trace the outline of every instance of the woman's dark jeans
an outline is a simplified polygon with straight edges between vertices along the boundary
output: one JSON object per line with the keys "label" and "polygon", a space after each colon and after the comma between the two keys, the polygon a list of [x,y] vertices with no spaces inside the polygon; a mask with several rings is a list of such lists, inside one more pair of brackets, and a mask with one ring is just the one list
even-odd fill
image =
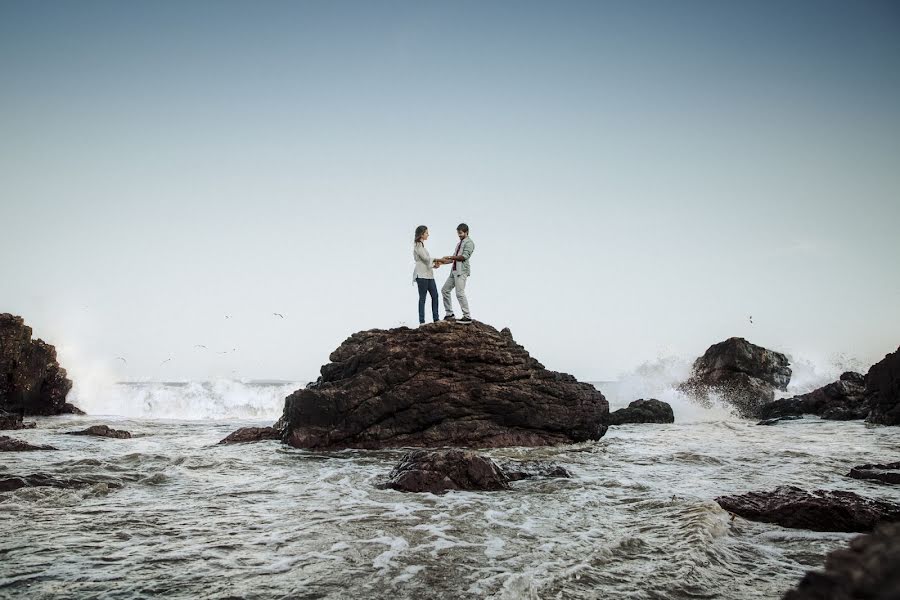
{"label": "woman's dark jeans", "polygon": [[426,295],[430,293],[431,299],[433,318],[434,322],[439,320],[438,309],[438,293],[435,281],[434,279],[417,278],[416,280],[418,287],[419,298],[418,305],[418,315],[420,324],[425,322],[425,314],[424,309],[425,305]]}

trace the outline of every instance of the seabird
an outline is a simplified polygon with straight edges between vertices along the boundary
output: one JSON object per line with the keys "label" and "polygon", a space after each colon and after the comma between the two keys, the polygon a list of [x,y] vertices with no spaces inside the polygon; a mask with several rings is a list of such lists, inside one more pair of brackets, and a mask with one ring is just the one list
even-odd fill
{"label": "seabird", "polygon": [[205,345],[198,344],[193,347],[198,348],[208,349]]}
{"label": "seabird", "polygon": [[116,360],[120,360],[127,365],[127,360],[125,358],[121,357],[116,357]]}
{"label": "seabird", "polygon": [[160,363],[160,366],[172,360],[171,356],[170,358],[169,358],[165,360]]}
{"label": "seabird", "polygon": [[225,315],[224,319],[225,318],[226,319],[230,319],[231,317],[231,315]]}
{"label": "seabird", "polygon": [[753,323],[753,319],[752,315],[750,316],[749,317],[749,321],[752,325]]}
{"label": "seabird", "polygon": [[274,312],[273,315],[276,316],[280,317],[280,318],[284,319],[284,316],[280,313]]}

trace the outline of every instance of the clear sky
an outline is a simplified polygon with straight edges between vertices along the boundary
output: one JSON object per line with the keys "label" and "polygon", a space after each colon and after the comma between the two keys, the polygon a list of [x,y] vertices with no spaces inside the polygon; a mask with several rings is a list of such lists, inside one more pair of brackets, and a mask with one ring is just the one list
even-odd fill
{"label": "clear sky", "polygon": [[0,14],[0,310],[20,314],[72,362],[106,365],[123,379],[240,377],[310,379],[344,337],[357,330],[416,323],[416,292],[411,283],[413,229],[428,224],[432,255],[452,253],[457,222],[466,221],[476,245],[468,291],[474,317],[511,331],[545,365],[589,380],[608,379],[662,355],[697,356],[710,344],[736,334],[775,349],[811,356],[852,356],[867,364],[900,345],[900,3],[886,1],[736,2],[16,2],[2,0]]}

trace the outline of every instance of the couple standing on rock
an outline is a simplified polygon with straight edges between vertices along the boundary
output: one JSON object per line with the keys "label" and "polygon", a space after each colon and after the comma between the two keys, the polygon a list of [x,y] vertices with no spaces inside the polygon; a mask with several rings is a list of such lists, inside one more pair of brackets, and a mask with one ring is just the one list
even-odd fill
{"label": "couple standing on rock", "polygon": [[476,246],[469,236],[469,228],[464,222],[457,226],[459,241],[453,255],[432,259],[424,244],[429,236],[428,228],[422,224],[415,229],[414,250],[415,263],[414,280],[418,287],[418,313],[420,325],[425,323],[425,302],[427,293],[431,295],[433,319],[436,323],[439,319],[437,292],[433,270],[445,264],[453,264],[450,274],[442,289],[445,314],[444,320],[455,320],[452,303],[451,292],[455,289],[462,313],[462,318],[457,322],[464,323],[472,323],[465,289],[467,280],[470,274],[470,258]]}

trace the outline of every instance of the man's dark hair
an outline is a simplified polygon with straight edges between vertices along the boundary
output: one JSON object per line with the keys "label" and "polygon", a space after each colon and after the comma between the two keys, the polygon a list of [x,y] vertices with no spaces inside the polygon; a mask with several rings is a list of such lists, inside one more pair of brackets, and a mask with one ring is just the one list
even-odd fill
{"label": "man's dark hair", "polygon": [[457,228],[457,231],[461,231],[467,233],[469,232],[469,228],[467,224],[463,223],[460,223]]}

